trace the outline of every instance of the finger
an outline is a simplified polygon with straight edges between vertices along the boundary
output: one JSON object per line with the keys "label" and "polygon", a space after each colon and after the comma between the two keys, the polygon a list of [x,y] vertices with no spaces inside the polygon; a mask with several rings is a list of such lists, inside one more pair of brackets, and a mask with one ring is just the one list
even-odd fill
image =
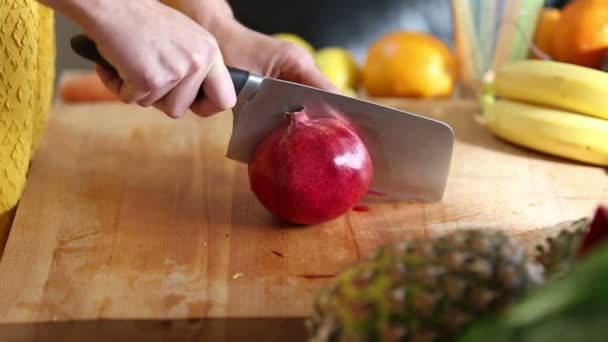
{"label": "finger", "polygon": [[318,69],[312,56],[306,52],[303,48],[292,43],[286,43],[281,51],[283,53],[278,65],[281,77],[287,80],[295,82],[336,93],[340,93],[340,89],[336,86]]}
{"label": "finger", "polygon": [[154,104],[154,107],[162,111],[172,118],[179,118],[183,116],[195,100],[204,77],[204,69],[197,72],[190,74],[185,77],[172,89],[162,98]]}
{"label": "finger", "polygon": [[120,98],[124,102],[129,103],[133,103],[139,101],[144,98],[149,94],[149,91],[144,91],[125,83],[119,76],[115,71],[111,71],[100,65],[96,64],[95,67],[96,72],[100,78],[100,79],[109,90]]}
{"label": "finger", "polygon": [[191,106],[191,110],[198,115],[203,116],[208,116],[234,107],[236,103],[236,94],[233,83],[228,70],[222,61],[219,58],[212,66],[207,75],[202,86],[205,95],[203,99],[199,99]]}
{"label": "finger", "polygon": [[172,74],[174,76],[167,81],[164,85],[156,89],[151,91],[147,96],[137,102],[140,105],[146,107],[151,106],[155,103],[159,101],[163,98],[179,83],[182,78],[183,77],[179,75],[186,75],[188,71],[188,67],[186,63],[178,63],[174,60],[164,55],[161,58],[161,64],[164,70],[170,71],[167,74],[170,78]]}
{"label": "finger", "polygon": [[160,88],[156,90],[152,91],[146,96],[138,101],[137,100],[137,104],[144,107],[148,107],[151,106],[155,103],[160,101],[167,95],[169,91],[175,87],[179,80],[175,80]]}
{"label": "finger", "polygon": [[202,87],[207,98],[215,104],[220,109],[225,110],[234,107],[236,103],[236,94],[233,82],[229,72],[222,60],[219,58],[212,66],[207,75]]}
{"label": "finger", "polygon": [[118,96],[120,88],[122,84],[122,81],[118,75],[114,72],[96,63],[94,67],[99,78],[106,88],[115,95]]}
{"label": "finger", "polygon": [[144,90],[129,83],[123,82],[122,83],[119,88],[118,94],[122,101],[126,103],[131,104],[136,103],[140,101],[150,94],[150,90]]}
{"label": "finger", "polygon": [[211,116],[215,114],[219,113],[225,110],[221,108],[213,101],[205,97],[201,99],[196,100],[190,108],[192,112],[200,116],[205,117]]}
{"label": "finger", "polygon": [[300,79],[301,83],[309,86],[314,87],[336,93],[341,93],[338,87],[333,84],[319,69],[314,66],[305,66],[296,71],[299,74],[294,76]]}

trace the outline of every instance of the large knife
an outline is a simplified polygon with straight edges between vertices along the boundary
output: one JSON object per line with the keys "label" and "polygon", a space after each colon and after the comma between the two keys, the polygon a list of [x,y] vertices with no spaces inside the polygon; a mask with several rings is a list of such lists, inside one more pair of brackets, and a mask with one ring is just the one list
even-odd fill
{"label": "large knife", "polygon": [[[230,74],[238,97],[236,105],[233,109],[233,131],[228,145],[226,157],[247,164],[259,142],[285,119],[284,113],[302,107],[312,112],[334,113],[346,116],[356,124],[369,151],[374,167],[374,178],[371,186],[374,193],[383,194],[382,199],[387,200],[430,202],[440,201],[444,194],[450,167],[454,140],[453,130],[446,123],[416,114],[398,110],[356,98],[341,95],[315,88],[287,81],[256,75],[247,71],[229,67]],[[84,35],[79,34],[71,38],[71,47],[80,56],[103,66],[111,70],[115,70],[98,51],[94,42]]]}

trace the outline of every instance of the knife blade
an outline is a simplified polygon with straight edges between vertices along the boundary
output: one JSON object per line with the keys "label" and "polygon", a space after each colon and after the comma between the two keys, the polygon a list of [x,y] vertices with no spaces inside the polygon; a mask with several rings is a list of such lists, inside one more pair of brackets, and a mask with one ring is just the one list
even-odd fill
{"label": "knife blade", "polygon": [[[237,102],[233,110],[233,128],[227,148],[226,157],[239,162],[248,163],[259,142],[273,129],[285,120],[285,112],[305,108],[307,112],[346,116],[355,124],[370,153],[374,167],[374,175],[371,187],[373,193],[380,194],[383,200],[426,202],[434,202],[442,200],[449,175],[454,141],[454,134],[452,128],[444,122],[413,113],[392,108],[361,99],[342,95],[292,82],[258,75],[233,67],[228,67],[237,95]],[[80,56],[104,66],[111,70],[115,69],[100,54],[94,42],[84,35],[80,34],[71,38],[71,47]],[[205,96],[200,89],[199,96]]]}

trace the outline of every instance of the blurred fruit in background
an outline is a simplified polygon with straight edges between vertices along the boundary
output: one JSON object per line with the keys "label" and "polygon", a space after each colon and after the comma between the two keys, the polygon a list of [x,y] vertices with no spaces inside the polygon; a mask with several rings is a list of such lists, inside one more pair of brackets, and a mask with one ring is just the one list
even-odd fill
{"label": "blurred fruit in background", "polygon": [[315,57],[317,65],[323,74],[331,80],[340,90],[345,91],[354,92],[357,86],[359,75],[359,68],[352,54],[346,49],[338,47],[327,47],[317,50]]}
{"label": "blurred fruit in background", "polygon": [[506,141],[545,153],[593,165],[608,166],[608,105],[605,100],[608,89],[608,73],[596,69],[564,62],[528,59],[510,62],[498,68],[486,94],[481,99],[486,125],[492,133]]}
{"label": "blurred fruit in background", "polygon": [[343,95],[356,98],[357,96],[358,98],[358,94],[356,90],[351,88],[346,88],[342,90],[342,95]]}
{"label": "blurred fruit in background", "polygon": [[555,27],[553,35],[553,44],[552,49],[554,58],[559,61],[585,66],[597,69],[601,67],[603,59],[608,51],[608,0],[573,0],[562,8],[560,17]]}
{"label": "blurred fruit in background", "polygon": [[91,70],[86,70],[82,71],[72,72],[63,76],[58,85],[59,98],[66,102],[92,102],[119,101],[119,98],[109,91],[98,77],[96,72]]}
{"label": "blurred fruit in background", "polygon": [[454,56],[446,44],[432,35],[420,32],[404,31],[395,31],[387,34],[377,40],[370,46],[366,60],[362,68],[362,83],[368,95],[378,97],[414,97],[425,98],[450,96],[454,90],[456,78],[456,68]]}
{"label": "blurred fruit in background", "polygon": [[[553,37],[555,30],[555,28],[561,16],[561,11],[557,8],[545,7],[540,11],[534,36],[533,42],[537,49],[548,56],[553,57]],[[539,59],[540,57],[536,55],[533,51],[530,51],[529,58],[535,59]]]}
{"label": "blurred fruit in background", "polygon": [[312,54],[320,71],[342,91],[342,94],[347,96],[356,97],[359,84],[359,76],[360,70],[352,54],[348,50],[338,46],[325,47],[318,50],[313,47],[309,42],[296,34],[295,33],[276,33],[271,36],[294,43],[303,47]]}
{"label": "blurred fruit in background", "polygon": [[315,48],[307,41],[301,37],[295,34],[291,33],[281,32],[283,33],[276,33],[272,35],[273,37],[277,38],[294,43],[306,49],[309,53],[314,54],[315,52]]}

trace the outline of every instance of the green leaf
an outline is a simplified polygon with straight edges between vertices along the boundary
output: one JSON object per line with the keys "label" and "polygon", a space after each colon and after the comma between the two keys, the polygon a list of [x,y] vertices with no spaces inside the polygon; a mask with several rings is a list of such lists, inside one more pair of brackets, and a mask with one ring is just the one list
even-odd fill
{"label": "green leaf", "polygon": [[502,315],[498,315],[472,325],[460,338],[459,342],[480,342],[484,341],[509,342],[513,341],[524,342],[582,342],[608,341],[608,244],[599,246],[576,266],[568,276],[551,282],[532,292]]}

